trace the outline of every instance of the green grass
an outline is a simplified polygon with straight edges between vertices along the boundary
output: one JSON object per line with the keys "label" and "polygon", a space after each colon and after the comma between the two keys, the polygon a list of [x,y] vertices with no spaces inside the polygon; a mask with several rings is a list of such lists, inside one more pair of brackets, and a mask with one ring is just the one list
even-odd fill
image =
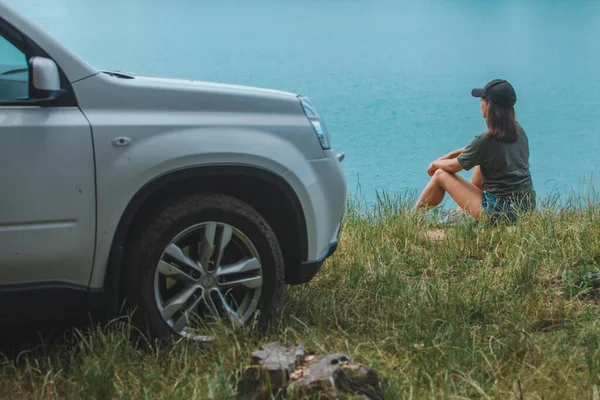
{"label": "green grass", "polygon": [[513,227],[486,227],[467,221],[446,228],[418,213],[407,212],[413,200],[410,196],[395,198],[381,194],[377,205],[368,208],[352,201],[344,223],[341,246],[312,283],[301,287],[289,287],[282,307],[266,335],[218,327],[215,342],[208,347],[188,342],[145,349],[130,345],[131,330],[124,319],[108,327],[77,331],[57,344],[43,345],[1,362],[0,398],[112,398],[221,399],[235,396],[235,378],[249,360],[249,354],[262,343],[277,340],[289,345],[299,342],[320,353],[345,352],[356,361],[373,367],[387,382],[387,398],[491,398],[540,399],[600,398],[600,312],[591,274],[600,271],[600,198],[594,193],[570,199],[560,208],[551,201]]}

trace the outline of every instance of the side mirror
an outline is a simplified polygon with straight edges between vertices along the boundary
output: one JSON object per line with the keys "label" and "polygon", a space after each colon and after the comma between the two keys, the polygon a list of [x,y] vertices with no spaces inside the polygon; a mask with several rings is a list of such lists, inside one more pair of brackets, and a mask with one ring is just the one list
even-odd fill
{"label": "side mirror", "polygon": [[60,77],[57,65],[50,59],[42,57],[32,57],[30,60],[30,67],[32,79],[32,87],[51,97],[55,97],[61,92]]}

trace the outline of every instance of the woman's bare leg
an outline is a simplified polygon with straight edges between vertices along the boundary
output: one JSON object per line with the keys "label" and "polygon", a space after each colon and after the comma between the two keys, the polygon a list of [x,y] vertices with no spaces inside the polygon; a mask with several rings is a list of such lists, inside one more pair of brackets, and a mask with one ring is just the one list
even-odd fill
{"label": "woman's bare leg", "polygon": [[[484,190],[483,185],[483,180],[481,172],[480,166],[475,166],[473,170],[471,181],[471,183],[482,191]],[[457,206],[456,211],[459,213],[463,212],[463,209],[459,206]]]}
{"label": "woman's bare leg", "polygon": [[433,176],[421,195],[414,208],[436,206],[441,203],[446,192],[452,197],[459,207],[466,211],[472,216],[476,218],[480,217],[482,210],[481,202],[483,198],[483,191],[457,174],[450,173],[440,169],[438,169]]}
{"label": "woman's bare leg", "polygon": [[426,186],[416,204],[414,207],[416,209],[422,207],[433,207],[439,205],[442,201],[445,194],[445,190],[441,187],[436,178],[436,174],[434,174]]}

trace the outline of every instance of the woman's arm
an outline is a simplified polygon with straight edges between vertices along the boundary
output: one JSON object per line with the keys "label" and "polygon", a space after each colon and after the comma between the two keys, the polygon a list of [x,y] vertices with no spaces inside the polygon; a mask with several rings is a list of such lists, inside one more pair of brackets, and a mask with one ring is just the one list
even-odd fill
{"label": "woman's arm", "polygon": [[447,154],[439,158],[438,159],[438,160],[442,160],[453,159],[457,157],[463,152],[465,148],[464,147],[459,149],[454,150]]}
{"label": "woman's arm", "polygon": [[441,169],[448,172],[452,173],[456,173],[460,172],[463,168],[456,158],[448,159],[439,160],[441,159],[436,160],[429,165],[428,172],[429,176],[433,176],[436,170]]}

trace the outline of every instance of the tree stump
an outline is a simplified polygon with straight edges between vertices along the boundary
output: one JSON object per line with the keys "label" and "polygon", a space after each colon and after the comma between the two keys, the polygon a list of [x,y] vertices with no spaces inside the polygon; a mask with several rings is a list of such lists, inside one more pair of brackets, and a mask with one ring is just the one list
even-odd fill
{"label": "tree stump", "polygon": [[345,354],[316,355],[307,353],[302,344],[287,347],[277,343],[269,343],[262,346],[261,350],[252,353],[251,366],[243,371],[238,387],[238,400],[256,400],[269,399],[273,396],[278,398],[321,399],[342,399],[351,394],[359,395],[368,400],[383,400],[383,386],[376,372],[363,365],[356,364]]}

